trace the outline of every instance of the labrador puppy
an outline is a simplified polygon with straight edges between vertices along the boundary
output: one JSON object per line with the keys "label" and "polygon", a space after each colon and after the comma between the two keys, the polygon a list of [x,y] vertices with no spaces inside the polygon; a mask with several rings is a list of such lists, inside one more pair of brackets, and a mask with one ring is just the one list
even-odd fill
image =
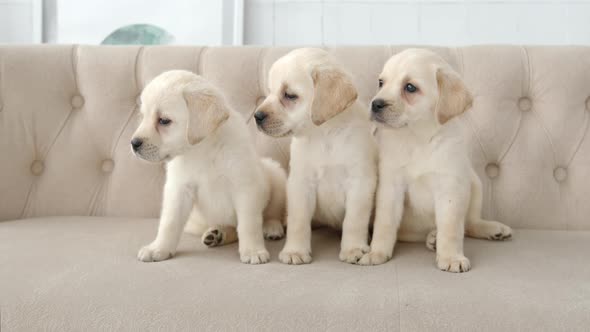
{"label": "labrador puppy", "polygon": [[276,161],[258,158],[244,119],[240,114],[229,108],[221,93],[203,78],[187,71],[175,70],[159,75],[145,87],[141,96],[141,114],[143,118],[131,141],[132,150],[141,159],[152,162],[167,162],[167,173],[160,222],[156,239],[138,252],[138,259],[145,262],[166,260],[175,253],[182,231],[190,216],[188,230],[198,233],[210,227],[203,236],[203,243],[212,246],[239,240],[240,260],[245,263],[256,264],[269,262],[269,254],[264,245],[263,225],[270,237],[282,237],[284,220],[286,175]]}
{"label": "labrador puppy", "polygon": [[287,210],[287,237],[285,245],[278,258],[281,262],[289,264],[311,263],[311,221],[343,230],[339,257],[342,262],[355,263],[368,251],[367,236],[377,178],[377,147],[371,132],[368,112],[357,100],[357,93],[350,77],[325,50],[306,48],[292,51],[275,62],[269,72],[269,94],[255,112],[254,117],[260,131],[274,137],[292,136],[290,170],[287,186],[288,205]]}
{"label": "labrador puppy", "polygon": [[468,109],[472,103],[472,97],[459,76],[444,60],[431,51],[419,49],[408,49],[392,57],[385,65],[379,79],[379,91],[371,102],[372,119],[380,124],[377,134],[379,149],[379,182],[376,198],[376,211],[371,251],[362,258],[359,263],[365,265],[381,264],[390,259],[397,239],[404,241],[427,241],[427,247],[435,251],[438,269],[453,272],[467,272],[470,268],[470,262],[463,254],[463,235],[494,240],[503,240],[511,237],[511,228],[501,223],[482,219],[482,185],[472,166],[460,135],[444,124]]}

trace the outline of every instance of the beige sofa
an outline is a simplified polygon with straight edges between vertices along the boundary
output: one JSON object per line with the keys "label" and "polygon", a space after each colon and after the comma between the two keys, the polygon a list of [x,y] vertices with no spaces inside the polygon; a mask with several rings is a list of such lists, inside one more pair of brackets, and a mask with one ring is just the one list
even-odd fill
{"label": "beige sofa", "polygon": [[[176,257],[164,262],[146,264],[136,260],[137,249],[154,238],[165,169],[139,161],[130,154],[129,141],[137,121],[138,95],[150,79],[168,69],[187,69],[203,75],[224,89],[232,106],[248,118],[264,97],[267,71],[275,59],[288,52],[288,48],[120,47],[65,46],[1,47],[0,52],[0,267],[0,329],[4,331],[31,331],[268,330],[356,330],[419,331],[434,330],[493,331],[516,330],[589,330],[590,317],[590,47],[545,47],[489,46],[435,49],[462,74],[474,97],[473,109],[453,123],[471,144],[471,159],[484,184],[484,216],[505,222],[515,228],[513,241],[497,242],[467,239],[465,251],[473,265],[472,271],[460,275],[437,271],[433,255],[422,243],[398,245],[393,260],[379,267],[362,267],[338,262],[338,234],[322,228],[313,234],[314,263],[304,266],[286,266],[276,260],[283,241],[268,243],[273,262],[258,267],[240,264],[236,244],[208,250],[196,238],[185,234]],[[367,103],[377,90],[377,76],[387,58],[405,47],[375,47],[329,48],[354,75],[361,100]],[[261,154],[273,157],[288,167],[289,139],[274,140],[258,133],[252,120],[249,127]]]}

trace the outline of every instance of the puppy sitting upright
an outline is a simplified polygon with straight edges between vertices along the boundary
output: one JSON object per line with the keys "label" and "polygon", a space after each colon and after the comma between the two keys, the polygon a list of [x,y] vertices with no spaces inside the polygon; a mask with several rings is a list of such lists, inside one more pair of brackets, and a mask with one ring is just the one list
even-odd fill
{"label": "puppy sitting upright", "polygon": [[287,187],[288,203],[288,222],[286,243],[279,256],[281,262],[289,264],[311,263],[311,221],[342,229],[340,260],[350,263],[356,263],[368,249],[367,241],[368,229],[377,177],[376,144],[370,132],[370,123],[367,112],[357,101],[357,93],[348,74],[344,72],[328,53],[319,49],[299,49],[289,53],[274,63],[269,74],[269,94],[254,114],[259,130],[271,136],[278,137],[292,135],[290,170]]}
{"label": "puppy sitting upright", "polygon": [[502,223],[481,219],[482,189],[481,183],[471,164],[460,136],[444,124],[470,107],[473,100],[459,76],[442,58],[427,50],[409,49],[394,56],[386,63],[379,79],[380,90],[372,101],[372,119],[384,125],[378,129],[379,154],[379,184],[376,197],[376,212],[371,251],[360,260],[360,264],[381,264],[391,258],[396,240],[409,241],[423,241],[427,237],[427,247],[436,251],[437,265],[442,271],[463,272],[470,270],[470,262],[463,254],[463,241],[464,233],[471,237],[501,240],[511,237],[511,229]]}
{"label": "puppy sitting upright", "polygon": [[[163,73],[148,84],[141,95],[143,119],[131,142],[133,150],[138,157],[151,162],[167,161],[167,172],[160,223],[156,239],[139,251],[138,259],[142,261],[160,261],[170,258],[175,252],[184,227],[191,214],[192,229],[205,230],[206,224],[224,226],[209,233],[218,237],[225,230],[232,231],[236,224],[241,262],[253,264],[267,263],[269,254],[264,245],[263,228],[263,213],[265,228],[279,236],[283,235],[282,220],[284,216],[286,174],[275,161],[258,158],[243,116],[229,108],[218,90],[201,77],[187,71],[176,70]],[[230,239],[220,239],[228,243]],[[235,240],[235,235],[229,237]]]}

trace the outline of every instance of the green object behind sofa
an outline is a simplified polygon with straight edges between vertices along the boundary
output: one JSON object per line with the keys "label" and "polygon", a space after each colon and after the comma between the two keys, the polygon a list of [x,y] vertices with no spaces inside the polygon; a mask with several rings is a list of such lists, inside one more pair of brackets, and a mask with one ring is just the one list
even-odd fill
{"label": "green object behind sofa", "polygon": [[165,30],[156,26],[148,24],[135,24],[131,25],[125,26],[114,31],[105,38],[100,44],[115,45],[155,45],[170,44],[176,38]]}

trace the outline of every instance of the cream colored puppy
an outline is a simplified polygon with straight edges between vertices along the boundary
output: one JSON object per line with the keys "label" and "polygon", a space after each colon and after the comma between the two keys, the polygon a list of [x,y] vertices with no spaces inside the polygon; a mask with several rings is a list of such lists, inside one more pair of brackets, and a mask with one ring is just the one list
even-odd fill
{"label": "cream colored puppy", "polygon": [[379,184],[376,197],[376,213],[370,253],[366,254],[358,263],[368,265],[384,263],[392,257],[396,240],[407,241],[422,241],[426,238],[428,247],[436,251],[437,265],[442,271],[463,272],[470,270],[470,262],[463,254],[463,241],[464,233],[468,236],[496,240],[511,238],[511,228],[501,223],[482,219],[482,188],[480,180],[473,169],[461,137],[448,126],[444,126],[449,120],[465,111],[471,106],[472,98],[458,74],[441,58],[430,51],[418,49],[408,49],[392,57],[385,65],[379,79],[380,90],[371,102],[372,119],[381,124],[377,134],[379,145]]}
{"label": "cream colored puppy", "polygon": [[156,239],[138,252],[138,259],[145,262],[166,260],[175,253],[181,234],[190,214],[191,224],[186,228],[195,233],[212,226],[203,236],[203,241],[210,246],[230,242],[236,239],[234,228],[237,224],[237,233],[241,262],[253,264],[266,263],[269,259],[269,253],[265,248],[263,234],[263,223],[270,236],[279,237],[283,234],[282,220],[284,216],[286,174],[275,161],[258,158],[243,116],[229,108],[220,92],[203,78],[187,71],[176,70],[163,73],[148,84],[141,95],[143,118],[131,141],[132,149],[138,157],[151,162],[167,161],[167,174],[160,223]]}
{"label": "cream colored puppy", "polygon": [[357,101],[357,93],[349,76],[328,53],[322,50],[305,48],[293,51],[276,61],[270,69],[269,78],[269,94],[254,114],[259,130],[273,137],[292,136],[290,170],[287,187],[288,205],[287,237],[285,246],[278,256],[281,262],[289,264],[311,263],[311,227],[312,219],[317,223],[343,229],[339,259],[349,263],[356,263],[369,248],[367,244],[368,229],[377,177],[376,159],[377,155],[376,143],[370,132],[369,112]]}

